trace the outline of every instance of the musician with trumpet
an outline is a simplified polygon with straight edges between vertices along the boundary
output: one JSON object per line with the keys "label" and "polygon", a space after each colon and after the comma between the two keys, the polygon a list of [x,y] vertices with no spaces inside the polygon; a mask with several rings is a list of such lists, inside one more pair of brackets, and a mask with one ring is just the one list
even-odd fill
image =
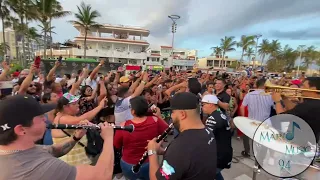
{"label": "musician with trumpet", "polygon": [[24,95],[17,95],[8,98],[0,103],[0,170],[1,168],[0,180],[12,180],[16,179],[33,180],[39,179],[44,180],[49,180],[56,179],[63,180],[108,179],[112,179],[114,158],[113,147],[113,128],[107,123],[100,125],[101,132],[101,136],[104,140],[103,150],[96,165],[95,166],[85,165],[72,166],[57,158],[64,155],[70,151],[85,133],[83,130],[79,130],[71,137],[64,142],[50,146],[35,145],[36,141],[42,138],[46,128],[44,114],[54,109],[54,105],[40,105],[32,96]]}
{"label": "musician with trumpet", "polygon": [[[272,92],[272,97],[275,103],[276,110],[277,114],[283,113],[286,114],[290,114],[295,115],[299,117],[308,123],[313,130],[318,142],[320,133],[320,77],[307,77],[300,88],[293,88],[280,86],[266,85],[268,91]],[[298,104],[291,109],[286,108],[290,107],[288,98],[297,97],[302,99],[302,103]],[[281,102],[284,102],[285,107],[282,106]]]}

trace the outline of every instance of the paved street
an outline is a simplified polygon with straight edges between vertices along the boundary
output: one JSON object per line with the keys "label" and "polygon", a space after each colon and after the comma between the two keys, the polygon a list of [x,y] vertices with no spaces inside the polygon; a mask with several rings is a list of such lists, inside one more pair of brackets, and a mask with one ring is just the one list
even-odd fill
{"label": "paved street", "polygon": [[[252,168],[254,165],[254,160],[252,155],[252,158],[244,158],[241,156],[241,152],[243,149],[242,140],[238,140],[234,137],[232,141],[232,143],[234,151],[234,161],[231,168],[223,170],[222,173],[224,177],[225,180],[252,180],[253,171]],[[256,180],[276,180],[279,178],[276,178],[266,173],[262,170],[261,169],[261,173],[257,175],[257,176]],[[173,138],[169,136],[168,140],[170,141]],[[239,162],[235,161],[239,160]],[[124,180],[124,178],[120,179]],[[116,180],[116,178],[113,179]]]}

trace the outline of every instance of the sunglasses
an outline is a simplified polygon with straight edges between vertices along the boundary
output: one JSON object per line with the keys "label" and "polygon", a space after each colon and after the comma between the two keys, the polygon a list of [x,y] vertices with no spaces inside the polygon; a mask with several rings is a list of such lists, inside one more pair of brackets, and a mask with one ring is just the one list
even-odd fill
{"label": "sunglasses", "polygon": [[29,87],[36,87],[36,85],[34,84],[30,84]]}

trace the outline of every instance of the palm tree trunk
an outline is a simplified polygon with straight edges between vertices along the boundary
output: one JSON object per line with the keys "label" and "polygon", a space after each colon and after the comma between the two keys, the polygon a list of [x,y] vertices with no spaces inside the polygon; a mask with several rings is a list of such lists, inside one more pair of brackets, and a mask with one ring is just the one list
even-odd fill
{"label": "palm tree trunk", "polygon": [[47,33],[48,32],[44,31],[44,52],[43,57],[45,60],[46,56],[47,44]]}
{"label": "palm tree trunk", "polygon": [[[25,51],[25,41],[24,37],[25,37],[24,33],[22,33],[22,38],[21,36],[22,40],[22,48],[23,52],[21,56],[23,64],[23,66],[26,66]],[[23,18],[23,16],[20,17],[20,22],[23,28],[24,23]],[[23,30],[24,32],[24,29]]]}
{"label": "palm tree trunk", "polygon": [[244,50],[243,48],[242,53],[240,60],[239,67],[241,70],[242,66],[243,58],[244,54]]}
{"label": "palm tree trunk", "polygon": [[52,43],[52,29],[51,28],[52,24],[52,20],[50,17],[49,23],[50,21],[49,25],[50,23],[49,27],[50,25],[50,33],[49,31],[50,40],[49,44],[50,50],[50,56],[52,60],[53,56]]}
{"label": "palm tree trunk", "polygon": [[[1,16],[2,24],[2,30],[3,34],[2,32],[3,38],[3,43],[5,47],[6,47],[5,32],[4,22],[4,18],[2,14]],[[7,53],[7,49],[8,48],[4,48],[4,61]]]}
{"label": "palm tree trunk", "polygon": [[223,54],[222,59],[221,64],[222,62],[221,67],[224,67],[224,63],[225,53],[224,51]]}
{"label": "palm tree trunk", "polygon": [[87,39],[87,30],[85,30],[85,34],[84,45],[84,59],[86,59],[86,51],[87,45],[86,47]]}

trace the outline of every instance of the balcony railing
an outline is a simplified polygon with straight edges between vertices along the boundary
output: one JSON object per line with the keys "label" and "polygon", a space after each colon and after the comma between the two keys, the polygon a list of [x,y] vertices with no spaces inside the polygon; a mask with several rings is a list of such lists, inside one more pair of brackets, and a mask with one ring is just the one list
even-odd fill
{"label": "balcony railing", "polygon": [[[123,52],[109,50],[95,49],[88,49],[86,52],[86,56],[99,57],[111,57],[118,58],[135,59],[145,59],[147,58],[147,54],[144,52],[142,52],[138,53],[125,51]],[[73,48],[73,55],[76,56],[83,56],[84,52],[84,50],[82,49]]]}
{"label": "balcony railing", "polygon": [[[114,36],[110,35],[106,36],[104,35],[100,36],[92,35],[88,35],[87,38],[101,38],[102,40],[105,39],[111,39],[118,40],[131,41],[146,42],[148,41],[142,39],[141,41],[139,38],[128,37],[130,38],[125,39],[115,38]],[[84,35],[80,35],[77,37],[84,38]]]}

